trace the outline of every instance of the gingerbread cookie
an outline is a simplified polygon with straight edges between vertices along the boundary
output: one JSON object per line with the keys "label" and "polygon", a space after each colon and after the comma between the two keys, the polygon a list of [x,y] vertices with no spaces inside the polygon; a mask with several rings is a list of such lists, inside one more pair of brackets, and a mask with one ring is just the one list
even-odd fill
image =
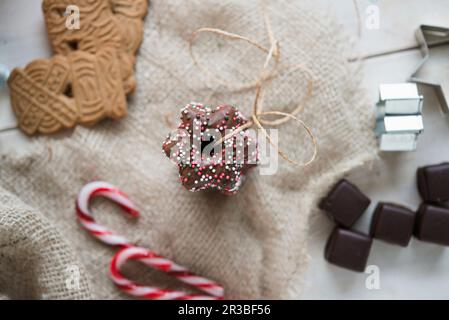
{"label": "gingerbread cookie", "polygon": [[145,16],[148,9],[148,0],[110,0],[111,8],[114,13],[114,18],[117,20],[122,37],[124,46],[127,52],[135,55],[142,42],[143,36],[143,19]]}
{"label": "gingerbread cookie", "polygon": [[117,51],[109,48],[99,49],[96,54],[78,51],[71,53],[67,56],[57,55],[47,61],[43,59],[32,62],[23,70],[18,68],[14,69],[8,80],[10,91],[12,107],[18,119],[19,127],[27,134],[43,133],[47,134],[56,132],[64,128],[71,128],[77,123],[88,125],[94,124],[106,117],[115,118],[120,118],[126,115],[126,100],[122,82],[121,65],[122,61]]}
{"label": "gingerbread cookie", "polygon": [[19,127],[26,133],[30,135],[38,132],[47,134],[55,132],[63,128],[70,128],[75,125],[79,117],[77,108],[73,99],[67,95],[68,90],[70,87],[70,68],[65,57],[57,56],[50,60],[37,60],[29,64],[24,70],[17,68],[13,70],[8,80],[8,84],[10,88],[11,104],[18,120]]}
{"label": "gingerbread cookie", "polygon": [[[43,133],[53,133],[65,128],[71,128],[77,124],[92,125],[106,117],[117,119],[126,115],[126,95],[135,90],[136,84],[134,77],[135,54],[141,44],[143,33],[143,20],[148,8],[148,0],[43,0],[43,10],[46,24],[53,50],[58,55],[48,60],[38,60],[29,64],[25,69],[14,69],[7,83],[11,89],[11,104],[18,119],[19,127],[28,134]],[[76,6],[80,20],[79,29],[68,28],[66,24],[68,17],[66,11],[71,6]]]}
{"label": "gingerbread cookie", "polygon": [[[125,92],[129,93],[135,90],[135,82],[133,76],[134,57],[141,43],[143,35],[143,19],[146,14],[149,0],[43,0],[43,10],[46,24],[54,53],[66,55],[74,51],[82,51],[94,54],[102,48],[109,47],[118,50],[122,58],[132,62],[130,69],[122,70],[122,75],[127,75],[124,81]],[[66,9],[70,4],[79,7],[80,21],[80,29],[70,29],[66,27]]]}
{"label": "gingerbread cookie", "polygon": [[68,55],[67,59],[71,68],[71,77],[73,94],[79,113],[79,123],[87,125],[91,125],[106,117],[117,118],[123,117],[126,113],[126,98],[121,81],[120,61],[117,52],[113,49],[108,48],[106,49],[101,49],[95,54],[79,51],[74,52]]}

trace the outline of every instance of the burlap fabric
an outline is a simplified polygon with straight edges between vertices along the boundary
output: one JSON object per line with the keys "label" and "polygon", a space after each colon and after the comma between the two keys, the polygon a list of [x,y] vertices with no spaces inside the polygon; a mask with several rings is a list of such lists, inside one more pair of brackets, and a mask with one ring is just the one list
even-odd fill
{"label": "burlap fabric", "polygon": [[[281,45],[283,63],[292,65],[301,63],[311,69],[315,77],[314,93],[300,117],[309,123],[318,139],[320,155],[311,166],[301,169],[280,160],[276,175],[262,176],[255,170],[249,174],[246,184],[238,195],[229,197],[213,193],[189,193],[178,183],[177,168],[161,153],[161,143],[177,120],[180,108],[192,100],[213,105],[227,103],[239,106],[243,113],[250,114],[254,92],[233,92],[198,71],[188,55],[187,41],[194,30],[204,26],[220,28],[250,37],[269,46],[258,1],[220,0],[153,0],[146,20],[144,40],[138,56],[137,71],[138,89],[130,103],[128,117],[120,122],[106,121],[92,129],[77,127],[75,131],[58,136],[37,138],[25,156],[5,155],[1,157],[0,224],[0,292],[11,298],[126,298],[108,279],[108,263],[115,250],[95,240],[76,223],[74,207],[76,194],[85,183],[94,180],[104,180],[119,186],[131,196],[141,210],[142,216],[135,222],[120,215],[120,210],[106,201],[95,201],[93,208],[98,221],[123,234],[140,245],[154,250],[199,274],[212,278],[223,284],[228,298],[297,298],[301,288],[301,278],[307,266],[307,234],[310,215],[315,213],[316,201],[336,179],[355,166],[360,165],[374,156],[371,109],[359,87],[360,78],[356,69],[346,62],[348,50],[347,39],[338,24],[313,6],[314,1],[271,1],[269,8],[274,32]],[[199,59],[221,77],[236,84],[254,79],[266,56],[245,44],[210,35],[199,37],[194,49]],[[287,111],[304,95],[306,83],[304,73],[284,73],[268,85],[263,108]],[[290,122],[279,130],[280,146],[293,158],[306,161],[312,149],[303,131]],[[138,264],[131,264],[125,272],[131,277],[150,284],[180,288],[179,283]],[[67,286],[67,268],[79,267],[79,287]]]}

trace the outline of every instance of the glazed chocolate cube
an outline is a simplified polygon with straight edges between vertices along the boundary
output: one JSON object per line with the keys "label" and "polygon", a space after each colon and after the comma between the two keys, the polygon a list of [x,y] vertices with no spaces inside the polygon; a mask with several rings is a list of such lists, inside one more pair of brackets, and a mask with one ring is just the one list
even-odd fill
{"label": "glazed chocolate cube", "polygon": [[449,200],[449,163],[441,163],[441,164],[423,167],[417,170],[417,176],[418,188],[421,195],[424,201],[429,202],[434,202],[438,203],[443,202]]}
{"label": "glazed chocolate cube", "polygon": [[371,236],[384,241],[406,247],[410,240],[413,233],[415,218],[415,213],[407,208],[399,205],[388,203],[384,203],[380,202],[377,206],[372,218],[371,227]]}
{"label": "glazed chocolate cube", "polygon": [[449,246],[449,209],[435,206],[427,204],[422,204],[419,209],[416,219],[415,230],[415,235],[418,239],[423,241],[430,242],[442,245]]}
{"label": "glazed chocolate cube", "polygon": [[341,179],[333,188],[326,197],[320,202],[319,207],[327,212],[331,219],[340,225],[348,228],[352,226],[367,208],[371,201],[355,186],[345,179]]}
{"label": "glazed chocolate cube", "polygon": [[325,251],[325,258],[331,263],[344,268],[359,272],[363,272],[365,270],[372,243],[372,238],[357,232],[352,231],[336,227],[332,233],[328,240]]}

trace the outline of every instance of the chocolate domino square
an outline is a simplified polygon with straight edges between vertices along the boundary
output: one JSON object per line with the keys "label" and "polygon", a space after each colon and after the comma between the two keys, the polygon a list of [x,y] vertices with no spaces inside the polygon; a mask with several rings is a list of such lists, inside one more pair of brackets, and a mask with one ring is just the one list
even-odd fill
{"label": "chocolate domino square", "polygon": [[332,220],[339,225],[348,228],[352,226],[364,212],[371,202],[369,198],[362,193],[358,188],[345,179],[342,179],[337,183],[324,199],[322,199],[318,207],[326,212]]}
{"label": "chocolate domino square", "polygon": [[449,163],[441,163],[441,164],[422,167],[417,170],[417,178],[418,188],[422,198],[425,202],[429,202],[440,203],[449,200]]}
{"label": "chocolate domino square", "polygon": [[343,268],[359,272],[363,272],[365,270],[372,243],[372,238],[360,233],[336,227],[330,236],[326,245],[325,254],[326,260],[333,264]]}
{"label": "chocolate domino square", "polygon": [[434,243],[442,245],[449,246],[449,209],[427,204],[422,204],[419,209],[417,214],[415,228],[414,232],[416,237],[420,240]]}
{"label": "chocolate domino square", "polygon": [[405,207],[394,204],[381,202],[377,206],[373,215],[370,232],[373,237],[387,242],[405,247],[408,245],[413,233],[415,220],[415,212]]}

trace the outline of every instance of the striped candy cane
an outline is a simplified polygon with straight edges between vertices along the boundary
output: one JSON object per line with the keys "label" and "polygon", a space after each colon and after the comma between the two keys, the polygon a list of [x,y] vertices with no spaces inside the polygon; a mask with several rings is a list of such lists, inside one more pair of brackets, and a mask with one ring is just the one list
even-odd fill
{"label": "striped candy cane", "polygon": [[100,196],[105,197],[116,203],[123,208],[125,212],[132,216],[137,217],[139,213],[133,204],[129,199],[127,195],[111,184],[104,182],[91,182],[83,187],[79,193],[76,203],[76,210],[78,218],[83,227],[89,231],[90,233],[101,241],[109,245],[113,246],[128,247],[132,245],[127,239],[106,228],[96,223],[89,208],[89,204],[91,199],[96,196]]}
{"label": "striped candy cane", "polygon": [[[150,299],[169,300],[214,300],[223,299],[224,291],[222,287],[213,281],[194,275],[185,268],[176,264],[169,260],[159,256],[152,252],[144,248],[136,247],[131,247],[120,250],[114,257],[111,262],[110,269],[112,278],[116,285],[129,294],[137,297],[141,297]],[[182,281],[203,291],[210,295],[194,295],[179,291],[165,290],[153,287],[143,286],[132,281],[126,278],[121,274],[120,270],[124,263],[130,260],[137,260],[156,269],[161,270],[177,278]]]}
{"label": "striped candy cane", "polygon": [[[116,203],[123,208],[125,212],[134,217],[136,217],[140,214],[134,205],[125,194],[116,187],[106,182],[92,182],[83,187],[78,196],[76,203],[76,210],[78,218],[82,226],[88,230],[91,234],[101,241],[112,246],[118,246],[122,248],[112,259],[110,269],[112,279],[117,286],[129,294],[135,296],[149,299],[184,300],[191,300],[206,299],[210,300],[223,299],[224,295],[224,291],[222,287],[213,281],[196,275],[171,261],[162,257],[147,249],[136,247],[124,237],[119,235],[103,226],[96,223],[89,208],[89,204],[92,198],[96,196],[102,196],[107,198]],[[145,264],[154,268],[165,272],[181,281],[207,293],[209,295],[196,295],[190,294],[180,291],[164,290],[159,288],[143,286],[136,283],[124,277],[120,272],[121,267],[127,260],[138,260]]]}

